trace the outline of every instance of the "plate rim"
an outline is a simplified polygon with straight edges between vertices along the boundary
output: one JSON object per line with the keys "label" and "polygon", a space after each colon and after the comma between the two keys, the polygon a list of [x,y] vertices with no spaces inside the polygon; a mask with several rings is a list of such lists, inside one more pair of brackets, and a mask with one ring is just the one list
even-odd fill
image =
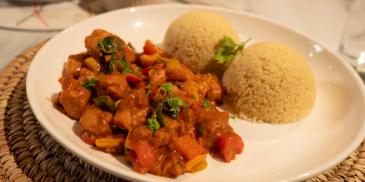
{"label": "plate rim", "polygon": [[[300,36],[319,45],[332,56],[337,59],[332,60],[338,62],[354,79],[355,83],[359,86],[363,103],[365,103],[365,87],[362,80],[349,64],[338,53],[333,51],[326,46],[317,41],[306,33],[291,26],[263,16],[251,13],[220,7],[215,7],[200,5],[172,4],[159,4],[155,5],[149,5],[138,7],[132,7],[124,8],[104,13],[82,21],[65,29],[54,36],[40,49],[34,57],[27,74],[26,79],[26,94],[33,113],[41,125],[53,139],[54,139],[68,151],[73,154],[79,157],[86,162],[104,171],[123,178],[131,180],[148,181],[159,181],[158,178],[163,179],[167,178],[154,176],[152,179],[150,174],[146,175],[141,175],[133,171],[124,171],[121,173],[107,165],[103,165],[92,160],[94,158],[91,154],[86,155],[82,155],[73,148],[74,144],[70,142],[63,136],[51,131],[54,127],[48,123],[48,121],[43,115],[41,110],[37,105],[36,99],[31,95],[35,95],[35,91],[30,85],[33,79],[32,75],[39,59],[40,53],[49,48],[50,43],[56,41],[63,35],[72,30],[101,17],[128,11],[133,8],[139,11],[151,9],[177,8],[188,9],[214,10],[220,12],[231,13],[256,19],[288,30],[299,35]],[[286,180],[293,181],[303,180],[314,176],[337,165],[344,160],[354,151],[355,151],[364,139],[365,135],[365,115],[362,119],[362,127],[359,132],[348,146],[343,152],[343,155],[336,155],[329,161],[310,169],[310,172],[306,171],[301,172],[301,175],[294,175],[288,176]]]}

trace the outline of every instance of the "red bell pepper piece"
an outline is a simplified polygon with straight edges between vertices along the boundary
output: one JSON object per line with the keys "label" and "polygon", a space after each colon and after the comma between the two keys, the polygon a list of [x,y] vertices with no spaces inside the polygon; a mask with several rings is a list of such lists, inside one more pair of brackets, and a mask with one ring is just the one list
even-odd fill
{"label": "red bell pepper piece", "polygon": [[133,144],[133,150],[135,151],[136,155],[136,159],[135,164],[139,166],[145,170],[141,170],[143,171],[147,171],[155,164],[156,160],[156,154],[153,146],[146,140],[141,140]]}
{"label": "red bell pepper piece", "polygon": [[218,146],[222,154],[225,161],[228,162],[235,159],[235,155],[238,154],[239,154],[243,151],[244,145],[244,144],[240,136],[235,133],[225,133],[218,138],[217,141]]}
{"label": "red bell pepper piece", "polygon": [[142,78],[138,77],[137,75],[131,74],[127,74],[126,79],[129,84],[133,84],[134,85],[142,81]]}
{"label": "red bell pepper piece", "polygon": [[144,52],[144,54],[151,55],[152,55],[158,52],[159,51],[158,47],[153,44],[152,41],[148,40],[146,40],[143,48]]}
{"label": "red bell pepper piece", "polygon": [[189,135],[184,135],[184,136],[177,138],[174,142],[174,146],[177,151],[186,159],[188,160],[192,159],[198,155],[202,154],[207,153],[206,149],[201,145],[195,139]]}
{"label": "red bell pepper piece", "polygon": [[151,67],[147,67],[143,69],[142,69],[141,73],[144,75],[148,76],[148,74],[151,69]]}

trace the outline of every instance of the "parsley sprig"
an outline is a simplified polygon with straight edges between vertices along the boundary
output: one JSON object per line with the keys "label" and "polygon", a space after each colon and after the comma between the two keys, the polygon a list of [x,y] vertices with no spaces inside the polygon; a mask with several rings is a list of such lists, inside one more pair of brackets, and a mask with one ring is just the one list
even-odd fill
{"label": "parsley sprig", "polygon": [[133,71],[129,64],[125,58],[125,56],[123,59],[117,62],[123,71],[124,72],[129,73],[133,73]]}
{"label": "parsley sprig", "polygon": [[223,64],[229,62],[231,62],[237,53],[243,49],[245,45],[251,38],[250,38],[244,42],[243,42],[240,44],[236,44],[230,37],[226,36],[225,35],[221,41],[220,40],[219,46],[213,58],[218,64]]}
{"label": "parsley sprig", "polygon": [[[113,53],[112,55],[112,59],[109,63],[108,68],[109,73],[111,73],[115,71],[121,70],[122,72],[129,73],[134,73],[134,72],[125,58],[124,56],[123,59],[119,60],[117,60],[115,55]],[[119,66],[119,70],[118,68],[117,66]]]}
{"label": "parsley sprig", "polygon": [[89,90],[90,90],[95,87],[98,81],[94,78],[92,78],[88,80],[83,83],[82,84],[83,87]]}
{"label": "parsley sprig", "polygon": [[210,103],[207,99],[203,99],[202,104],[204,108],[209,109],[211,108],[211,104]]}
{"label": "parsley sprig", "polygon": [[181,98],[177,96],[170,96],[172,97],[168,97],[165,101],[166,105],[167,103],[168,109],[168,110],[173,118],[177,118],[182,107],[186,107],[187,105],[182,98]]}
{"label": "parsley sprig", "polygon": [[170,93],[171,89],[172,91],[173,85],[173,84],[169,82],[165,83],[160,86],[160,89],[164,91],[166,93]]}
{"label": "parsley sprig", "polygon": [[153,116],[147,119],[147,126],[150,130],[151,129],[152,132],[156,132],[160,127],[160,125],[156,118],[156,115],[153,115]]}

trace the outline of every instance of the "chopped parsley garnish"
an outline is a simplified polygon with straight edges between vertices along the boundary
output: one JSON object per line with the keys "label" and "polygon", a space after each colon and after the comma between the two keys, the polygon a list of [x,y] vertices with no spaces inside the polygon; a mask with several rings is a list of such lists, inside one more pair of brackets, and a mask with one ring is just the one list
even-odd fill
{"label": "chopped parsley garnish", "polygon": [[186,104],[183,100],[182,98],[175,96],[173,97],[169,97],[165,100],[165,104],[166,102],[168,107],[169,107],[168,111],[170,112],[171,116],[175,118],[178,117],[179,113],[181,109],[181,107],[185,107],[186,105]]}
{"label": "chopped parsley garnish", "polygon": [[116,108],[116,105],[114,101],[108,96],[99,96],[94,99],[94,102],[100,109],[112,112],[114,112]]}
{"label": "chopped parsley garnish", "polygon": [[97,43],[97,48],[102,52],[106,54],[110,54],[116,52],[120,45],[118,45],[118,41],[116,40],[117,38],[113,36],[108,36],[104,38]]}
{"label": "chopped parsley garnish", "polygon": [[173,84],[169,82],[165,83],[160,86],[161,90],[162,90],[166,93],[170,93],[171,89],[172,91],[173,85]]}
{"label": "chopped parsley garnish", "polygon": [[98,81],[94,78],[92,78],[86,81],[87,82],[82,83],[82,86],[87,89],[90,90],[96,86],[97,82]]}
{"label": "chopped parsley garnish", "polygon": [[203,107],[207,109],[210,109],[211,107],[211,106],[210,102],[206,99],[205,98],[202,102]]}
{"label": "chopped parsley garnish", "polygon": [[121,70],[122,72],[129,73],[134,73],[134,72],[127,61],[126,60],[124,57],[122,60],[118,61],[118,59],[117,61],[114,54],[112,54],[112,58],[109,63],[108,68],[109,73],[113,73],[112,72]]}
{"label": "chopped parsley garnish", "polygon": [[156,118],[156,115],[153,115],[153,116],[147,119],[147,126],[150,130],[151,129],[152,132],[156,132],[160,127],[160,125]]}
{"label": "chopped parsley garnish", "polygon": [[118,61],[118,63],[120,66],[123,72],[129,73],[133,73],[133,71],[129,64],[124,57],[122,60]]}
{"label": "chopped parsley garnish", "polygon": [[161,102],[157,104],[156,109],[156,118],[158,122],[160,125],[160,126],[164,126],[165,122],[164,124],[163,113],[163,107],[164,103],[162,102]]}
{"label": "chopped parsley garnish", "polygon": [[222,64],[229,62],[231,62],[237,53],[243,49],[245,45],[250,39],[250,37],[247,41],[240,43],[242,44],[236,44],[230,37],[224,36],[222,40],[220,41],[219,46],[213,58],[217,63]]}

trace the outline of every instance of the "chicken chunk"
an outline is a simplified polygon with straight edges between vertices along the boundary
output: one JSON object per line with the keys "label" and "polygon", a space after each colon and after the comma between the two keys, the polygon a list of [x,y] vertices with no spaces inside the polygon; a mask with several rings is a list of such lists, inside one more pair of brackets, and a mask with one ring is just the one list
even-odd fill
{"label": "chicken chunk", "polygon": [[209,148],[213,146],[216,139],[220,134],[233,131],[232,130],[232,129],[229,125],[228,120],[230,115],[226,112],[221,112],[215,109],[211,109],[207,110],[203,109],[198,112],[195,112],[195,119],[200,126],[201,130],[203,130],[204,131],[202,135],[203,140],[202,141],[203,145],[207,148]]}
{"label": "chicken chunk", "polygon": [[113,116],[112,113],[99,109],[97,106],[93,105],[86,108],[82,115],[80,119],[80,124],[84,129],[93,134],[99,136],[103,136],[110,135],[112,132],[110,125]]}
{"label": "chicken chunk", "polygon": [[83,64],[84,60],[87,56],[86,53],[79,53],[81,54],[72,55],[68,57],[68,60],[65,66],[64,76],[65,74],[65,76],[70,75],[71,75],[75,78],[77,78],[79,76],[81,68]]}
{"label": "chicken chunk", "polygon": [[200,75],[196,75],[194,81],[197,83],[198,87],[198,91],[201,98],[206,98],[211,101],[216,102],[218,102],[222,100],[223,98],[223,89],[218,79],[215,75],[211,74],[207,73],[209,74]]}
{"label": "chicken chunk", "polygon": [[107,94],[113,98],[115,100],[117,100],[123,98],[125,95],[126,91],[130,90],[128,89],[130,88],[126,79],[125,76],[118,72],[114,72],[110,74],[100,74],[97,79],[98,81],[98,86],[100,86],[100,88],[106,90]]}
{"label": "chicken chunk", "polygon": [[167,78],[166,80],[166,70],[164,69],[155,69],[157,70],[153,70],[149,72],[149,77],[151,86],[152,85],[156,85],[154,86],[160,85],[166,82]]}
{"label": "chicken chunk", "polygon": [[126,98],[122,99],[121,100],[118,105],[118,107],[113,119],[113,123],[119,127],[127,130],[130,131],[136,126],[140,125],[146,122],[146,117],[148,113],[148,101],[147,96],[145,96],[143,88],[135,91]]}
{"label": "chicken chunk", "polygon": [[87,49],[88,53],[92,55],[97,57],[101,57],[102,55],[98,48],[97,47],[98,42],[104,38],[108,36],[114,35],[104,30],[100,29],[97,29],[93,31],[91,35],[87,36],[85,39],[85,46]]}
{"label": "chicken chunk", "polygon": [[80,118],[82,113],[87,105],[91,95],[91,92],[83,87],[79,81],[74,79],[72,76],[66,76],[62,81],[62,85],[63,89],[60,94],[60,102],[68,116],[74,119],[78,119]]}
{"label": "chicken chunk", "polygon": [[197,85],[194,81],[190,80],[188,80],[184,82],[183,83],[181,86],[181,90],[185,92],[185,95],[192,99],[194,102],[199,101],[200,97],[199,99],[198,88],[198,83]]}
{"label": "chicken chunk", "polygon": [[119,127],[126,130],[131,131],[134,127],[142,124],[145,123],[147,114],[148,108],[141,108],[131,107],[124,104],[127,104],[127,99],[122,99],[119,104],[115,116],[114,114],[113,123]]}
{"label": "chicken chunk", "polygon": [[208,100],[217,102],[222,100],[223,98],[223,89],[221,85],[217,76],[211,74],[207,74],[207,77],[211,79],[208,79],[209,87],[209,89],[207,93],[207,98]]}
{"label": "chicken chunk", "polygon": [[85,82],[91,79],[95,79],[97,74],[98,73],[88,70],[90,69],[82,68],[80,72],[79,81],[84,82]]}

